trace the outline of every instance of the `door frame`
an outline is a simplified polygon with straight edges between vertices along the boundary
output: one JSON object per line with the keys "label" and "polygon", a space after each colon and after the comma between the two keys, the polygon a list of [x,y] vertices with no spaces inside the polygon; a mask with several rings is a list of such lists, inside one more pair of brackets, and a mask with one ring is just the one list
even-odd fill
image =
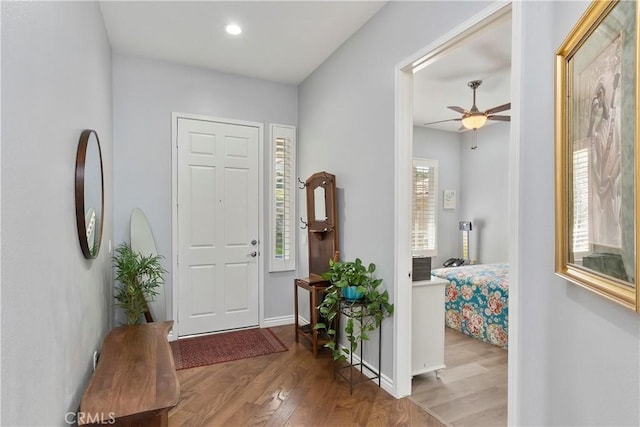
{"label": "door frame", "polygon": [[173,112],[171,120],[172,145],[171,152],[172,181],[171,186],[171,234],[172,238],[171,249],[172,286],[171,311],[174,322],[173,329],[169,339],[174,340],[178,339],[180,326],[178,320],[178,288],[179,284],[178,275],[178,155],[178,119],[185,119],[198,120],[254,127],[258,129],[258,246],[258,319],[260,327],[264,327],[264,244],[264,123],[217,117],[197,114]]}
{"label": "door frame", "polygon": [[508,425],[515,425],[519,410],[517,378],[519,345],[518,334],[518,275],[519,253],[518,249],[519,205],[520,141],[519,137],[521,80],[522,55],[520,50],[522,39],[519,30],[521,26],[521,4],[508,0],[494,3],[465,21],[444,35],[396,65],[394,72],[395,99],[394,160],[395,172],[394,265],[394,301],[396,308],[394,317],[393,370],[393,394],[397,398],[411,395],[411,339],[412,335],[411,290],[411,194],[410,190],[413,140],[413,69],[421,64],[434,60],[444,51],[477,29],[510,11],[512,22],[511,95],[511,121],[509,153],[509,174],[510,186],[508,195],[509,223],[510,301],[509,322],[508,389]]}

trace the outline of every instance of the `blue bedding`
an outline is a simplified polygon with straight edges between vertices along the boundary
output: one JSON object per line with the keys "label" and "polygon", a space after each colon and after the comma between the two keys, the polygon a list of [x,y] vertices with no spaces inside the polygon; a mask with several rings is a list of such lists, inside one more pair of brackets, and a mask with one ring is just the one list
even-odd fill
{"label": "blue bedding", "polygon": [[486,264],[436,269],[431,271],[431,275],[450,281],[446,287],[445,302],[445,322],[447,326],[470,336],[503,348],[507,348],[508,340],[508,294],[509,289],[508,278],[509,268],[508,264]]}

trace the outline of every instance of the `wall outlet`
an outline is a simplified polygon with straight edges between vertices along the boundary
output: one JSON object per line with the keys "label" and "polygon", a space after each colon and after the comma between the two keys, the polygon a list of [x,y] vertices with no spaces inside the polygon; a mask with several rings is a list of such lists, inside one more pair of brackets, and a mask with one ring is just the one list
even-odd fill
{"label": "wall outlet", "polygon": [[98,352],[96,349],[93,354],[93,370],[95,371],[97,364],[99,356]]}

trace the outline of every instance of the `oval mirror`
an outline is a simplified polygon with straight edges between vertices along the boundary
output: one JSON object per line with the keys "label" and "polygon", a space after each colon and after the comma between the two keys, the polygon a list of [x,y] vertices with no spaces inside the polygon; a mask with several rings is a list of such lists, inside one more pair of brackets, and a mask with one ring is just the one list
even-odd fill
{"label": "oval mirror", "polygon": [[97,133],[93,130],[87,129],[82,132],[79,140],[76,161],[75,186],[76,212],[76,219],[80,245],[83,255],[88,259],[96,258],[99,252],[103,228],[104,190],[101,149]]}
{"label": "oval mirror", "polygon": [[[130,223],[130,229],[131,249],[135,252],[139,252],[145,257],[157,255],[157,251],[151,228],[143,211],[137,207],[132,211]],[[166,307],[166,302],[164,288],[164,284],[155,289],[158,293],[152,301],[148,301],[148,305],[154,322],[161,322],[167,320]]]}
{"label": "oval mirror", "polygon": [[325,187],[319,186],[314,189],[314,199],[315,217],[315,221],[322,222],[327,220],[326,208],[325,199]]}

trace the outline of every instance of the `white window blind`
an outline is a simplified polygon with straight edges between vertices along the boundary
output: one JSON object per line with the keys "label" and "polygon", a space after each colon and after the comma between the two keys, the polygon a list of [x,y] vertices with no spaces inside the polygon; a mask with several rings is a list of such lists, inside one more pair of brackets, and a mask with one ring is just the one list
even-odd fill
{"label": "white window blind", "polygon": [[589,162],[589,157],[588,148],[573,151],[573,192],[574,196],[573,213],[573,241],[572,243],[573,253],[589,252],[589,219],[588,215],[589,209],[588,202],[589,196],[588,192],[589,188],[589,184],[588,180],[589,174],[588,166]]}
{"label": "white window blind", "polygon": [[271,187],[272,191],[271,204],[271,253],[269,267],[269,271],[286,271],[295,270],[295,234],[294,230],[295,206],[295,127],[271,124],[272,155],[272,178]]}
{"label": "white window blind", "polygon": [[414,159],[413,163],[412,192],[412,254],[415,256],[437,256],[437,217],[438,163],[436,160],[424,159]]}

